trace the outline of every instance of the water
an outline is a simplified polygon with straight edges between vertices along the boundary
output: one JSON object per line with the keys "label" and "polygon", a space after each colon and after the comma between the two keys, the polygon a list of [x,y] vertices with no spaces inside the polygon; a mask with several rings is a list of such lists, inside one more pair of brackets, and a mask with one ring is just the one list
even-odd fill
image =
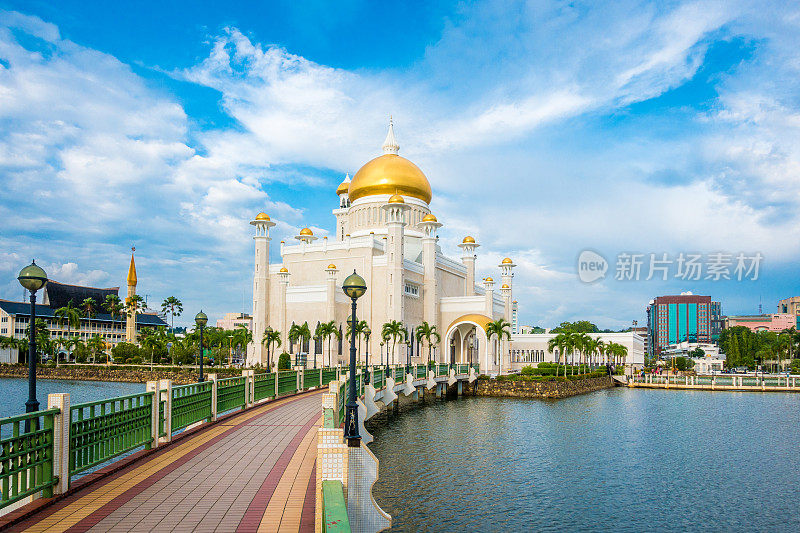
{"label": "water", "polygon": [[[65,380],[53,380],[37,378],[37,398],[40,403],[40,408],[45,409],[47,405],[47,395],[53,393],[70,393],[70,402],[74,404],[144,392],[146,388],[145,384],[135,383]],[[26,378],[0,378],[0,418],[21,414],[25,413],[25,403],[28,398],[28,382]]]}
{"label": "water", "polygon": [[369,427],[376,440],[370,447],[380,461],[380,478],[372,490],[377,501],[393,518],[393,531],[800,531],[800,489],[797,460],[800,449],[800,394],[679,391],[618,388],[556,401],[480,398],[440,401],[402,411],[397,417],[378,417]]}

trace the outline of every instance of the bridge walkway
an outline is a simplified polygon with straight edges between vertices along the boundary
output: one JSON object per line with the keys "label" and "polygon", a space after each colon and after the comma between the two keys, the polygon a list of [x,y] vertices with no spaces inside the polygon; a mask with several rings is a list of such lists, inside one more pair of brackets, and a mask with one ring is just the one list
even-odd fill
{"label": "bridge walkway", "polygon": [[321,424],[320,408],[321,390],[274,401],[226,418],[154,452],[111,475],[86,487],[43,509],[10,530],[36,532],[185,531],[291,532],[314,531],[316,438],[317,429]]}

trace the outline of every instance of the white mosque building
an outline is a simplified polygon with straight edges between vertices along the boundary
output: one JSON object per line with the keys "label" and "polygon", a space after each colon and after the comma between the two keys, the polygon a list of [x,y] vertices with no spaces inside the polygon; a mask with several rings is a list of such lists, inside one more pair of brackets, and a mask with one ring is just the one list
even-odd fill
{"label": "white mosque building", "polygon": [[[280,331],[284,349],[288,349],[286,341],[290,325],[308,323],[312,333],[318,323],[333,321],[345,330],[351,303],[341,290],[342,281],[355,270],[366,280],[368,291],[358,301],[358,319],[366,321],[372,331],[367,347],[371,362],[377,363],[391,351],[388,346],[381,346],[381,328],[385,322],[400,321],[410,334],[423,322],[436,326],[442,341],[434,349],[436,361],[445,362],[475,362],[485,369],[497,368],[494,350],[490,348],[484,327],[491,321],[502,318],[511,323],[514,261],[506,257],[499,266],[499,291],[492,277],[485,278],[481,286],[476,286],[475,263],[478,244],[473,236],[465,236],[459,246],[462,251],[460,259],[444,256],[439,245],[438,231],[442,224],[430,210],[431,186],[424,173],[412,162],[401,157],[391,121],[382,154],[363,165],[351,179],[347,178],[337,187],[338,205],[333,211],[336,221],[335,237],[318,239],[308,227],[301,230],[294,244],[280,242],[281,264],[269,264],[270,228],[275,225],[266,213],[259,213],[251,223],[255,229],[255,263],[253,293],[253,329],[255,341],[247,357],[250,364],[266,364],[267,350],[259,341],[267,327]],[[392,354],[395,362],[405,363],[410,353],[412,363],[427,361],[428,351],[412,340],[411,346],[398,345]],[[308,351],[309,361],[316,351],[318,364],[328,363],[328,347],[312,341]],[[334,364],[347,353],[346,340],[344,350],[340,346],[333,348]],[[501,346],[500,353],[508,353],[507,346]]]}
{"label": "white mosque building", "polygon": [[[414,163],[398,155],[399,149],[391,122],[381,155],[364,164],[350,181],[349,176],[337,187],[336,229],[333,239],[316,237],[309,228],[302,228],[292,244],[280,241],[281,264],[269,264],[270,228],[275,225],[266,213],[259,213],[251,223],[255,230],[255,265],[253,287],[253,343],[248,352],[248,364],[267,364],[267,349],[260,342],[267,327],[280,332],[283,350],[288,350],[287,336],[291,325],[308,323],[312,335],[318,323],[334,321],[344,334],[350,314],[350,302],[341,289],[342,281],[355,270],[365,279],[369,290],[358,301],[357,319],[366,321],[373,332],[368,341],[361,344],[363,355],[370,354],[370,362],[419,363],[427,361],[428,351],[412,338],[415,328],[424,322],[436,327],[441,339],[434,349],[434,360],[445,363],[479,363],[481,371],[493,374],[518,369],[526,365],[558,360],[558,354],[549,351],[547,344],[554,334],[512,334],[512,340],[487,339],[486,324],[501,318],[510,323],[515,321],[516,303],[513,298],[514,261],[506,256],[498,266],[498,283],[489,275],[477,286],[475,270],[477,243],[473,236],[465,236],[458,246],[463,251],[459,259],[443,255],[437,233],[442,224],[430,210],[432,191],[427,177]],[[639,370],[644,362],[644,341],[636,333],[594,334],[599,338],[625,345],[630,352],[624,364],[629,372]],[[330,352],[333,365],[344,361],[348,353],[345,336],[332,351],[318,339],[299,349],[319,365],[327,364]],[[381,327],[392,320],[402,323],[412,339],[409,345],[396,345],[393,350],[381,344]]]}

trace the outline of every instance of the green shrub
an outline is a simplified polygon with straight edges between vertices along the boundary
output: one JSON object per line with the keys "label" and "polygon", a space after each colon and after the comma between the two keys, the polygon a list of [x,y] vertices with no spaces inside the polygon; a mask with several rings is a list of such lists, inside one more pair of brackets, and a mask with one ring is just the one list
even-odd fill
{"label": "green shrub", "polygon": [[122,362],[126,362],[136,357],[140,357],[140,349],[134,344],[125,342],[121,342],[114,346],[111,351],[112,356],[114,361]]}
{"label": "green shrub", "polygon": [[142,361],[141,357],[137,356],[130,358],[130,362],[137,365],[142,363]]}
{"label": "green shrub", "polygon": [[278,362],[278,370],[287,370],[291,368],[291,356],[285,352],[280,355]]}
{"label": "green shrub", "polygon": [[522,375],[529,376],[537,374],[538,369],[534,369],[532,366],[528,365],[522,368],[520,372]]}

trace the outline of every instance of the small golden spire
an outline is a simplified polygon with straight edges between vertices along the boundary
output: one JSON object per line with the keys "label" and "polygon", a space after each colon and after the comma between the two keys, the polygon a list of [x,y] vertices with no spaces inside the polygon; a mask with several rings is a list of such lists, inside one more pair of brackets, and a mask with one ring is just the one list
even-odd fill
{"label": "small golden spire", "polygon": [[134,258],[135,246],[131,247],[132,252],[131,257],[127,279],[127,284],[130,286],[137,286],[137,277]]}

